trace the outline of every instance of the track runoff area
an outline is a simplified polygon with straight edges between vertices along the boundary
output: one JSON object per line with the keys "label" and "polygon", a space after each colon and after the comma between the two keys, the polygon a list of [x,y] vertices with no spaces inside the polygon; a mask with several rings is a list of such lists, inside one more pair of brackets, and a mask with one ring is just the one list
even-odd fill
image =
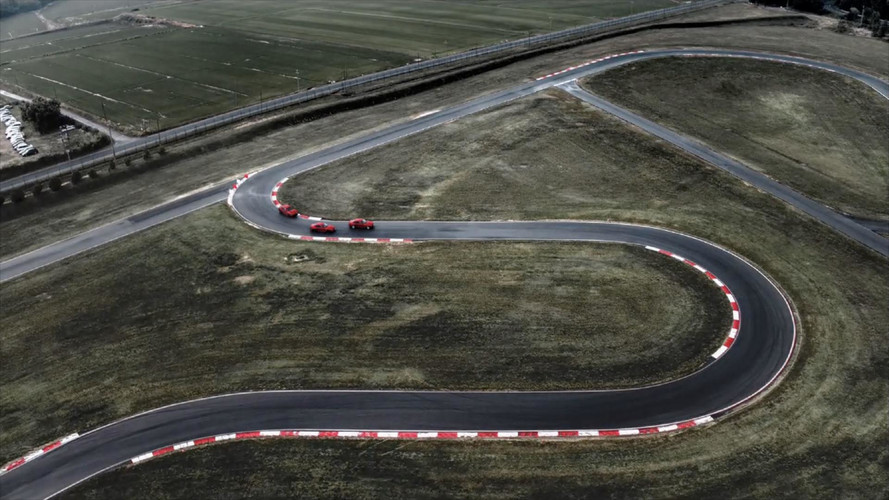
{"label": "track runoff area", "polygon": [[[504,92],[440,111],[238,179],[225,194],[216,189],[189,201],[197,206],[225,200],[248,225],[296,240],[401,244],[441,240],[490,241],[584,241],[636,245],[678,260],[707,276],[725,295],[733,311],[732,324],[724,342],[701,370],[671,382],[624,390],[531,392],[354,391],[270,391],[230,394],[179,403],[126,418],[79,436],[75,433],[0,468],[0,490],[9,498],[43,498],[52,496],[104,471],[202,445],[233,440],[272,438],[418,439],[537,439],[622,437],[665,433],[708,424],[747,403],[769,388],[786,369],[797,341],[796,325],[791,305],[776,284],[745,259],[708,241],[665,229],[640,225],[596,222],[444,222],[390,221],[377,224],[374,238],[311,236],[308,225],[323,218],[304,214],[289,220],[278,215],[277,191],[284,182],[302,172],[494,106],[624,64],[648,58],[678,56],[717,57],[749,57],[810,66],[855,77],[889,98],[889,84],[874,77],[841,67],[794,57],[750,52],[703,50],[667,50],[625,53],[590,61],[544,76]],[[131,228],[115,228],[110,241],[183,213],[179,204],[168,211],[158,207]],[[80,252],[75,245],[69,249],[51,248],[55,261]],[[867,245],[834,224],[835,217],[806,212]]]}

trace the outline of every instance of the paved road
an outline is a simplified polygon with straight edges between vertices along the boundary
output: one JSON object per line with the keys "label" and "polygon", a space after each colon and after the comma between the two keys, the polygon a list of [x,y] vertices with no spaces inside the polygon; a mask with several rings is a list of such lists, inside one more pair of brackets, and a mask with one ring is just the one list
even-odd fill
{"label": "paved road", "polygon": [[[410,237],[428,240],[558,240],[601,241],[656,246],[679,253],[712,271],[728,285],[741,307],[741,328],[735,343],[727,353],[695,374],[667,384],[632,390],[581,392],[420,392],[322,391],[260,392],[225,396],[177,405],[127,419],[83,436],[62,447],[0,477],[0,491],[9,499],[42,498],[86,477],[152,449],[201,436],[260,429],[483,430],[606,429],[660,425],[710,415],[717,419],[724,411],[760,390],[780,372],[792,350],[795,332],[792,315],[781,293],[758,271],[733,254],[695,238],[655,228],[618,224],[573,222],[483,223],[460,223],[392,222],[379,225],[375,232],[378,237]],[[275,229],[291,232],[305,231],[308,221],[280,217],[266,196],[262,221],[268,221]],[[236,204],[251,197],[244,189],[243,200],[235,199]]]}
{"label": "paved road", "polygon": [[[439,112],[362,136],[342,144],[288,162],[274,168],[278,178],[302,172],[351,155],[422,131],[554,86],[568,84],[577,79],[640,60],[674,56],[754,57],[796,64],[802,64],[843,74],[865,83],[885,97],[889,99],[889,83],[867,74],[825,63],[794,57],[753,52],[695,49],[671,49],[636,53],[615,57],[569,71],[554,77],[519,85],[505,91],[485,96]],[[101,244],[160,223],[184,212],[180,200],[150,210],[145,214],[118,221],[73,238],[24,254],[0,263],[0,283],[51,263],[77,254]],[[725,162],[725,157],[705,148],[684,136],[673,139],[674,144],[707,154],[704,158],[740,177],[745,175],[761,184],[760,188],[772,193],[824,223],[885,255],[889,254],[886,241],[862,226],[841,216],[794,191],[735,162]],[[230,183],[225,183],[188,198],[195,208],[224,200],[223,192]],[[609,104],[629,121],[631,113]],[[645,119],[632,115],[639,124]]]}
{"label": "paved road", "polygon": [[[878,222],[864,222],[847,217],[745,165],[711,149],[700,142],[677,133],[587,92],[573,81],[559,86],[576,97],[598,108],[614,115],[672,144],[697,157],[786,202],[834,229],[884,255],[889,255],[889,240],[875,233],[872,227],[884,227]],[[889,99],[889,93],[882,94]]]}
{"label": "paved road", "polygon": [[[638,427],[661,425],[708,415],[716,418],[755,395],[778,376],[791,355],[795,339],[794,317],[779,290],[750,264],[727,251],[690,236],[651,227],[617,224],[573,222],[382,222],[373,236],[422,240],[550,240],[595,241],[659,247],[673,251],[704,266],[725,281],[740,304],[742,320],[737,340],[726,354],[690,376],[664,384],[631,390],[550,392],[456,392],[286,391],[237,394],[178,404],[123,420],[89,433],[0,477],[0,490],[5,498],[41,498],[152,449],[205,435],[259,429],[490,430],[591,429]],[[308,221],[282,218],[270,203],[269,192],[278,180],[379,145],[573,79],[641,59],[698,53],[743,55],[717,51],[660,51],[613,58],[544,80],[529,83],[363,137],[256,174],[242,184],[231,199],[235,210],[250,222],[283,234],[308,234]],[[3,280],[225,198],[225,185],[171,203],[0,265]],[[885,91],[886,83],[858,73],[860,80]],[[796,58],[768,56],[785,62],[804,63]],[[815,216],[829,225],[834,220],[817,212]],[[341,221],[341,235],[349,232]]]}

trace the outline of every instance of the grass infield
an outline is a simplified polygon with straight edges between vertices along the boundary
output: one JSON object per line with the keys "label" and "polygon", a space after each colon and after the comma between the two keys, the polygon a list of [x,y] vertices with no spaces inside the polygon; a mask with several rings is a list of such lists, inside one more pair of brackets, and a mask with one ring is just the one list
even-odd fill
{"label": "grass infield", "polygon": [[682,133],[695,137],[788,185],[840,211],[862,217],[889,219],[889,102],[873,90],[854,80],[816,69],[764,61],[710,58],[669,58],[628,65],[588,79],[583,84],[595,93]]}
{"label": "grass infield", "polygon": [[[171,455],[138,467],[100,476],[72,491],[70,498],[104,498],[121,494],[136,498],[188,498],[197,491],[210,496],[404,497],[539,498],[704,498],[724,496],[762,498],[881,498],[889,481],[889,417],[885,411],[889,389],[889,355],[884,347],[889,288],[887,260],[857,246],[778,201],[678,153],[565,96],[553,95],[525,100],[361,156],[312,174],[348,197],[343,201],[354,206],[362,203],[364,190],[402,192],[403,206],[373,207],[383,213],[411,214],[418,206],[429,213],[453,214],[460,203],[473,200],[478,178],[485,178],[497,202],[480,201],[471,206],[479,219],[509,212],[513,218],[538,217],[554,211],[589,220],[616,217],[671,227],[724,244],[761,266],[788,292],[800,314],[802,338],[797,360],[785,380],[763,400],[748,409],[707,428],[661,438],[569,443],[511,442],[290,441],[237,443]],[[372,185],[346,190],[336,175],[351,166],[353,173],[367,167],[392,178],[386,191]],[[429,188],[437,183],[414,182],[436,168],[455,170],[442,178],[447,190]],[[523,187],[527,179],[538,183],[540,194]],[[430,197],[408,196],[417,192],[434,192]]]}
{"label": "grass infield", "polygon": [[248,390],[291,389],[537,389],[542,390],[629,387],[672,379],[701,367],[726,337],[731,318],[726,298],[706,277],[681,263],[641,248],[603,244],[559,243],[431,243],[400,246],[299,244],[247,228],[226,207],[218,206],[185,217],[65,263],[4,285],[1,290],[3,332],[0,336],[0,376],[6,381],[0,396],[1,456],[12,458],[36,444],[73,430],[83,431],[143,410],[198,397]]}

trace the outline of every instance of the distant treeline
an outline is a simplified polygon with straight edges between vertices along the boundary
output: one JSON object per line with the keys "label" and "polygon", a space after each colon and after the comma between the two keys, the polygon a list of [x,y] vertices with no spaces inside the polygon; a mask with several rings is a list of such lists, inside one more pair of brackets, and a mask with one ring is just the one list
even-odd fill
{"label": "distant treeline", "polygon": [[753,0],[754,3],[773,6],[786,7],[802,11],[811,12],[820,14],[825,11],[825,5],[829,6],[832,5],[840,9],[849,11],[854,7],[857,11],[866,13],[869,11],[877,12],[882,19],[889,19],[889,0],[783,0]]}
{"label": "distant treeline", "polygon": [[0,18],[8,17],[20,13],[39,9],[54,0],[0,0]]}

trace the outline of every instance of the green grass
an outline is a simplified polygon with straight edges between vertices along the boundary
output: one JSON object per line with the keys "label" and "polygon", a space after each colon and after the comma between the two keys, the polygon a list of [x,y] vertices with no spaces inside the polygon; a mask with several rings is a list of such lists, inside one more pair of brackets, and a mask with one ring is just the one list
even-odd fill
{"label": "green grass", "polygon": [[675,58],[647,61],[622,67],[587,80],[584,85],[597,94],[683,133],[701,139],[709,145],[838,210],[862,217],[889,218],[889,112],[889,102],[873,90],[851,79],[815,69],[756,60]]}
{"label": "green grass", "polygon": [[[163,129],[298,90],[297,76],[301,89],[405,64],[414,60],[587,23],[600,19],[672,5],[668,0],[639,0],[635,6],[621,6],[620,2],[597,0],[574,1],[568,9],[549,11],[549,6],[525,2],[488,4],[432,1],[382,0],[371,2],[313,0],[301,2],[220,0],[212,2],[191,2],[145,7],[139,13],[195,24],[201,28],[136,28],[108,23],[5,42],[3,60],[8,63],[0,74],[0,84],[48,96],[57,96],[64,103],[95,116],[103,116],[102,102],[109,118],[128,131],[141,131],[142,121],[160,118]],[[104,15],[119,14],[118,1]]]}
{"label": "green grass", "polygon": [[[436,89],[390,102],[260,134],[245,134],[233,145],[231,128],[221,130],[197,142],[168,147],[172,155],[186,155],[184,159],[162,168],[122,168],[98,182],[85,182],[75,190],[65,189],[58,193],[45,193],[41,198],[13,206],[7,203],[0,210],[0,255],[7,257],[21,253],[152,207],[156,204],[214,182],[224,182],[247,171],[267,167],[317,150],[324,145],[331,145],[357,133],[397,122],[419,113],[455,105],[476,96],[510,87],[531,75],[540,75],[607,54],[648,47],[678,47],[702,45],[794,53],[814,58],[834,61],[889,78],[889,67],[885,63],[883,42],[837,34],[830,31],[774,26],[743,25],[714,28],[673,29],[622,36],[523,61]],[[727,7],[705,11],[713,17],[739,16],[762,10],[746,4],[734,4]],[[315,106],[336,101],[338,96],[320,100]],[[241,133],[251,129],[239,125]]]}
{"label": "green grass", "polygon": [[[425,214],[459,214],[454,207],[474,198],[478,179],[486,179],[496,201],[474,203],[468,215],[481,219],[508,213],[513,219],[534,218],[557,211],[583,219],[621,218],[671,227],[724,244],[762,267],[787,291],[800,315],[801,348],[788,377],[760,402],[710,428],[659,439],[566,443],[292,442],[227,445],[164,458],[144,466],[99,477],[71,492],[85,497],[121,494],[150,498],[184,498],[198,491],[209,496],[286,496],[295,492],[308,497],[535,497],[702,498],[721,496],[765,498],[878,498],[885,495],[889,477],[887,395],[889,391],[889,356],[885,348],[889,262],[779,202],[715,169],[699,163],[564,95],[531,98],[355,157],[291,182],[312,181],[338,185],[336,195],[346,196],[343,206],[358,207],[364,190],[374,190],[391,205],[376,207],[377,213],[409,215],[421,204]],[[362,175],[365,167],[391,179],[388,189],[405,193],[428,191],[427,184],[414,185],[418,164],[424,171],[439,166],[448,189],[427,197],[389,196],[376,185],[356,187],[358,195],[341,186],[340,172],[350,169]],[[525,188],[525,178],[536,179],[541,195]]]}
{"label": "green grass", "polygon": [[725,337],[731,318],[726,300],[706,278],[682,264],[643,249],[604,244],[482,243],[440,243],[402,246],[324,245],[294,242],[248,229],[221,205],[118,242],[98,252],[3,285],[0,295],[3,304],[0,375],[6,381],[0,397],[0,456],[10,458],[59,433],[89,429],[136,412],[192,398],[245,390],[347,388],[483,389],[580,389],[636,386],[670,379],[701,367]]}

